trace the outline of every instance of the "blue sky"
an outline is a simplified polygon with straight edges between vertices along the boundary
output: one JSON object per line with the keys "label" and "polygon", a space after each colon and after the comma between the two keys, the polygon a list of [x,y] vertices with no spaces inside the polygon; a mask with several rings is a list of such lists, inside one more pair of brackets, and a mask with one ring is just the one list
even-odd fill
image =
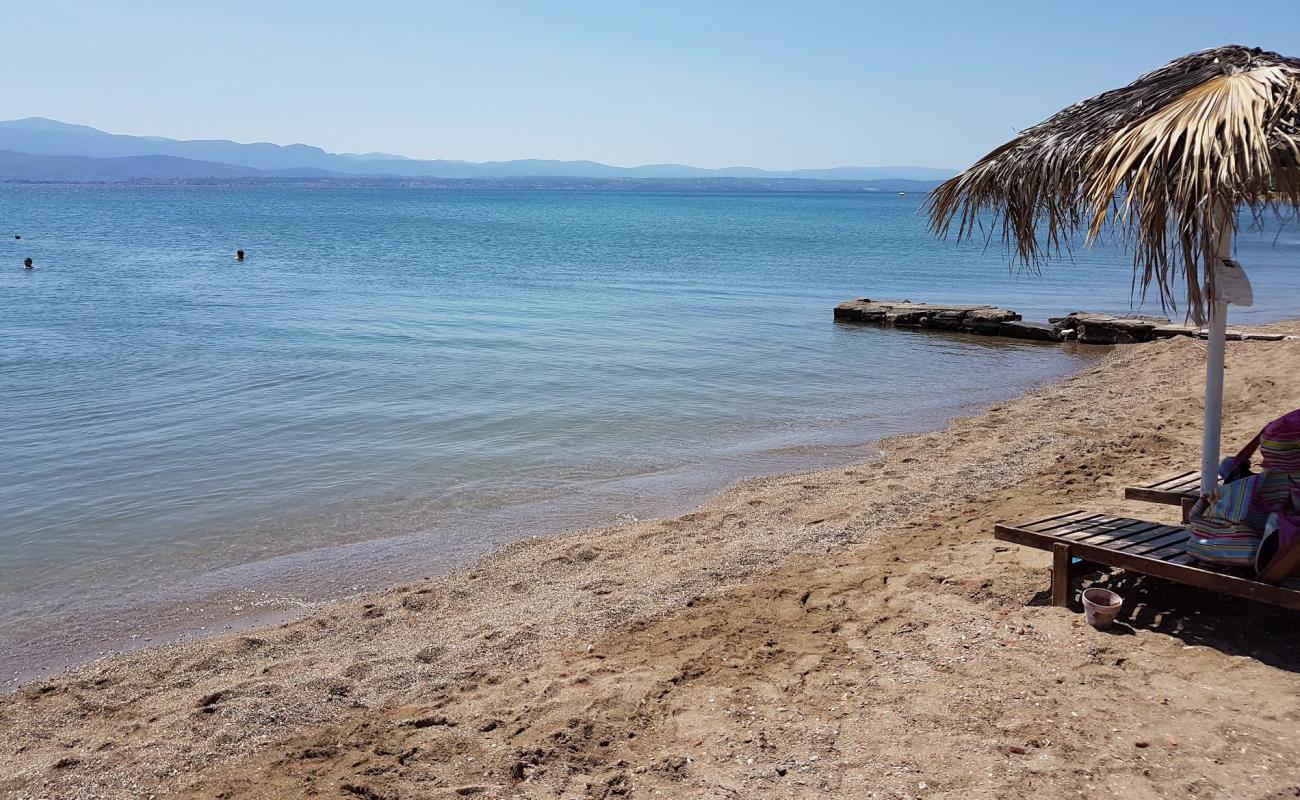
{"label": "blue sky", "polygon": [[530,157],[595,160],[622,165],[665,162],[786,168],[885,164],[960,167],[1066,104],[1115,86],[1184,52],[1235,42],[1300,55],[1300,3],[1288,2],[964,2],[616,2],[279,2],[72,2],[6,3],[0,62],[5,78],[0,117],[46,116],[124,133],[314,144],[336,151],[372,151],[479,161]]}

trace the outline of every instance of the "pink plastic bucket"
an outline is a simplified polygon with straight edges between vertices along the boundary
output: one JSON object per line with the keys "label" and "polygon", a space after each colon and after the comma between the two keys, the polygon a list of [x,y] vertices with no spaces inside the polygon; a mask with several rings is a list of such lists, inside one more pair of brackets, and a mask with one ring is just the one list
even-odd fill
{"label": "pink plastic bucket", "polygon": [[1083,592],[1082,597],[1085,613],[1085,618],[1088,624],[1099,630],[1104,630],[1112,624],[1122,607],[1122,598],[1116,593],[1106,589],[1098,588],[1089,588]]}

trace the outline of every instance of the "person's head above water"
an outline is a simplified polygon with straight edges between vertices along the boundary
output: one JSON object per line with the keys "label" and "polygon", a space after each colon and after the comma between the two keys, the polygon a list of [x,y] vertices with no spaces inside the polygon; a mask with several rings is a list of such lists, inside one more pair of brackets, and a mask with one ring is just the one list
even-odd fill
{"label": "person's head above water", "polygon": [[25,269],[34,269],[33,261],[30,257],[24,259],[23,265]]}
{"label": "person's head above water", "polygon": [[242,249],[237,249],[235,259],[242,262],[245,258],[245,254]]}

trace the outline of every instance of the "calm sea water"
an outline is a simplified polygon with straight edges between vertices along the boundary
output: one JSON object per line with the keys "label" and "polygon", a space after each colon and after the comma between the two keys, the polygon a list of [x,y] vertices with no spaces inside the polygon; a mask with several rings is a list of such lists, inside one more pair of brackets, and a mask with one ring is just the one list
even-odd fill
{"label": "calm sea water", "polygon": [[[71,659],[161,631],[162,609],[184,609],[193,627],[242,608],[241,601],[202,601],[245,589],[313,599],[455,565],[520,536],[679,510],[739,477],[858,459],[872,438],[940,425],[948,416],[1075,370],[1091,356],[1059,347],[840,326],[830,319],[833,304],[861,294],[935,301],[994,302],[1039,319],[1078,308],[1129,311],[1129,266],[1123,250],[1102,246],[1038,276],[1012,275],[999,248],[934,242],[919,211],[920,196],[346,189],[8,187],[0,195],[0,669]],[[1254,278],[1259,305],[1236,319],[1257,322],[1292,314],[1300,294],[1300,232],[1275,227],[1242,240],[1240,256]]]}

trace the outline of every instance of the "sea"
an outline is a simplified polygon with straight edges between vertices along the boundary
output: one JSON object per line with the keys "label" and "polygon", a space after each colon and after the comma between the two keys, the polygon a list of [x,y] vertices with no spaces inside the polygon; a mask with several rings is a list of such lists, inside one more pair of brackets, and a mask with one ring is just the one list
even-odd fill
{"label": "sea", "polygon": [[[743,478],[867,460],[881,437],[942,427],[950,419],[1075,372],[1100,357],[1095,349],[847,325],[832,320],[833,305],[855,297],[998,304],[1039,320],[1077,310],[1160,312],[1134,303],[1130,254],[1119,241],[1078,248],[1037,272],[1013,266],[1000,240],[938,241],[928,229],[922,195],[882,193],[728,193],[488,189],[51,185],[0,185],[0,684],[11,684],[115,651],[283,618],[319,602],[463,566],[519,538],[679,513]],[[1269,219],[1239,237],[1236,253],[1254,281],[1256,306],[1233,311],[1233,322],[1255,323],[1295,316],[1300,293],[1300,228]]]}

